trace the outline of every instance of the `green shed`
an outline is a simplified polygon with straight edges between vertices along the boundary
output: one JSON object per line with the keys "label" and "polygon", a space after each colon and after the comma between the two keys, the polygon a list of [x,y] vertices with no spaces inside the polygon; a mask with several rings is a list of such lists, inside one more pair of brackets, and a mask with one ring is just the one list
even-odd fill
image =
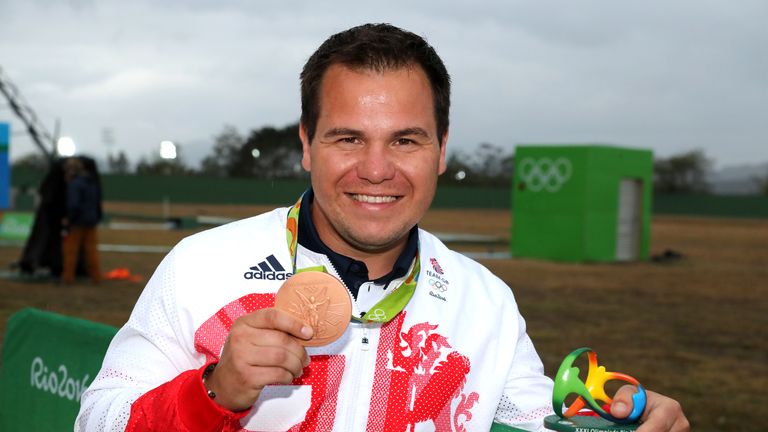
{"label": "green shed", "polygon": [[628,261],[648,258],[649,252],[650,224],[653,163],[653,154],[651,150],[632,149],[601,145],[556,146],[546,145],[521,145],[516,148],[512,190],[513,216],[511,247],[513,256],[578,262],[587,261]]}

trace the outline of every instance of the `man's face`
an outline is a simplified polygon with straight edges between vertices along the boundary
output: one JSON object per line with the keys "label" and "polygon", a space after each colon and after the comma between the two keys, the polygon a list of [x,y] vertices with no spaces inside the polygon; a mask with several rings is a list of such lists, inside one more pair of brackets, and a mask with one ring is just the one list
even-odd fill
{"label": "man's face", "polygon": [[445,137],[437,137],[431,88],[425,73],[417,66],[388,71],[382,73],[364,70],[353,70],[341,65],[333,65],[325,72],[320,91],[320,112],[313,141],[309,143],[303,125],[300,130],[303,147],[302,167],[310,172],[315,198],[312,214],[322,241],[338,253],[356,256],[361,252],[369,253],[388,250],[403,244],[409,231],[425,214],[434,196],[438,175],[445,171],[445,141]]}

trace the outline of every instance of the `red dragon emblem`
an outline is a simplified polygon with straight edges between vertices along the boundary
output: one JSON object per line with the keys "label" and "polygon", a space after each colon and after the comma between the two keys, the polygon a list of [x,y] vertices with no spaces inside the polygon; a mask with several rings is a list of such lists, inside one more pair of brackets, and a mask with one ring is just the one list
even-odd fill
{"label": "red dragon emblem", "polygon": [[[382,338],[379,347],[376,378],[374,383],[371,415],[369,419],[368,430],[404,431],[413,430],[417,423],[432,421],[436,431],[466,431],[464,423],[471,421],[472,415],[470,411],[480,397],[475,391],[464,395],[463,390],[470,367],[469,358],[455,351],[449,351],[451,347],[446,337],[434,332],[438,326],[427,323],[416,324],[406,332],[400,332],[405,312],[397,320],[389,323],[382,328]],[[376,406],[386,407],[384,412],[375,411]],[[451,410],[452,402],[458,399],[455,410]]]}
{"label": "red dragon emblem", "polygon": [[[401,331],[406,312],[401,312],[398,317],[382,326],[376,360],[375,374],[369,411],[367,430],[397,432],[413,431],[416,424],[431,421],[436,431],[466,431],[466,424],[472,420],[471,408],[480,400],[477,392],[464,393],[466,377],[471,368],[469,358],[452,349],[447,338],[436,332],[438,326],[427,323],[415,324],[405,332]],[[291,427],[290,431],[320,432],[332,429],[337,405],[337,396],[345,366],[345,358],[340,355],[312,355],[312,362],[303,375],[294,381],[292,385],[310,385],[312,389],[311,405],[303,421]],[[250,294],[228,304],[200,326],[195,335],[195,349],[206,356],[207,361],[217,359],[234,319],[253,310],[274,306],[274,294]]]}

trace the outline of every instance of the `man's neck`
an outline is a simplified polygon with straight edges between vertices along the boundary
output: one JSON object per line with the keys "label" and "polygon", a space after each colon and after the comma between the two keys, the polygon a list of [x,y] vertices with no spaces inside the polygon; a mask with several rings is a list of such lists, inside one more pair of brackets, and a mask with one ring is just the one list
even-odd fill
{"label": "man's neck", "polygon": [[[357,247],[341,237],[339,233],[330,231],[334,229],[330,226],[322,227],[315,223],[317,234],[321,241],[329,248],[336,253],[365,263],[368,270],[369,279],[374,280],[383,276],[391,272],[398,258],[403,251],[408,241],[408,234],[393,244],[380,249],[375,249],[367,250],[361,247]],[[310,213],[315,222],[317,217],[314,213],[318,210],[313,207]]]}
{"label": "man's neck", "polygon": [[[391,272],[398,258],[404,249],[407,242],[407,236],[399,240],[395,245],[382,250],[372,251],[359,250],[347,244],[340,247],[329,246],[336,252],[362,262],[365,263],[369,274],[369,279],[374,280],[386,275]],[[328,244],[328,242],[322,237],[322,233],[319,233],[322,240]]]}
{"label": "man's neck", "polygon": [[[391,247],[374,251],[355,247],[341,239],[333,228],[325,231],[322,240],[314,219],[319,215],[313,215],[314,194],[311,189],[302,197],[298,223],[298,243],[309,250],[318,253],[326,255],[337,274],[346,285],[356,299],[360,287],[367,282],[375,282],[377,286],[388,286],[393,280],[406,276],[418,252],[418,228],[414,226],[402,241],[395,242]],[[327,229],[329,224],[323,224]]]}

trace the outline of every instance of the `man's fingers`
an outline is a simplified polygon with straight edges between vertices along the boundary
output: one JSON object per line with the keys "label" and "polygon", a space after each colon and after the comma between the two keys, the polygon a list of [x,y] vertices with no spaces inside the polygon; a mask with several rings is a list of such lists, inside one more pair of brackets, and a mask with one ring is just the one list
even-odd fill
{"label": "man's fingers", "polygon": [[229,355],[239,358],[246,364],[264,366],[280,366],[291,359],[295,359],[294,363],[298,363],[303,367],[307,366],[310,360],[305,348],[291,335],[279,330],[267,329],[259,329],[245,325],[234,325],[224,349],[230,351]]}
{"label": "man's fingers", "polygon": [[306,366],[304,358],[297,355],[289,350],[279,347],[260,347],[252,352],[251,358],[245,359],[250,366],[261,367],[276,367],[286,370],[292,374],[292,378],[297,378],[302,375],[304,367]]}
{"label": "man's fingers", "polygon": [[[309,364],[310,360],[305,348],[301,345],[291,336],[282,332],[274,330],[262,331],[264,333],[264,337],[258,341],[251,341],[252,344],[257,347],[276,347],[293,355],[293,359],[294,357],[304,368]],[[281,357],[270,356],[269,359],[280,362],[275,364],[281,364]]]}
{"label": "man's fingers", "polygon": [[[646,390],[647,398],[647,406],[641,418],[643,422],[636,432],[686,432],[690,430],[689,422],[683,412],[681,405],[675,400],[657,393]],[[629,387],[631,401],[631,391],[633,386],[625,386],[617,392],[617,396],[627,387]],[[627,396],[622,392],[622,398]]]}
{"label": "man's fingers", "polygon": [[260,310],[237,318],[233,324],[223,348],[219,364],[210,377],[209,388],[217,393],[217,402],[229,410],[240,410],[252,405],[265,385],[274,384],[289,384],[296,378],[303,374],[303,369],[311,363],[305,348],[300,344],[300,340],[311,339],[312,329],[290,315],[274,308]]}
{"label": "man's fingers", "polygon": [[655,417],[644,422],[638,427],[637,432],[658,432],[662,431],[677,432],[690,432],[690,425],[686,417],[671,422],[667,419],[663,419]]}
{"label": "man's fingers", "polygon": [[296,377],[292,372],[280,367],[261,367],[254,371],[259,374],[260,378],[263,382],[259,382],[257,386],[259,390],[266,385],[275,384],[290,384]]}
{"label": "man's fingers", "polygon": [[614,417],[621,418],[625,418],[631,413],[633,406],[632,396],[637,392],[637,387],[630,385],[623,385],[616,393],[613,398],[613,401],[611,405],[611,413]]}
{"label": "man's fingers", "polygon": [[672,426],[675,420],[655,415],[643,420],[642,424],[638,427],[637,432],[650,432],[673,431]]}
{"label": "man's fingers", "polygon": [[284,312],[274,308],[266,308],[243,316],[237,319],[241,320],[249,326],[255,328],[278,330],[304,340],[309,340],[313,335],[313,331],[311,327],[303,323],[299,320]]}
{"label": "man's fingers", "polygon": [[682,418],[678,419],[670,430],[673,432],[689,432],[690,430],[690,424],[687,418],[683,415]]}

